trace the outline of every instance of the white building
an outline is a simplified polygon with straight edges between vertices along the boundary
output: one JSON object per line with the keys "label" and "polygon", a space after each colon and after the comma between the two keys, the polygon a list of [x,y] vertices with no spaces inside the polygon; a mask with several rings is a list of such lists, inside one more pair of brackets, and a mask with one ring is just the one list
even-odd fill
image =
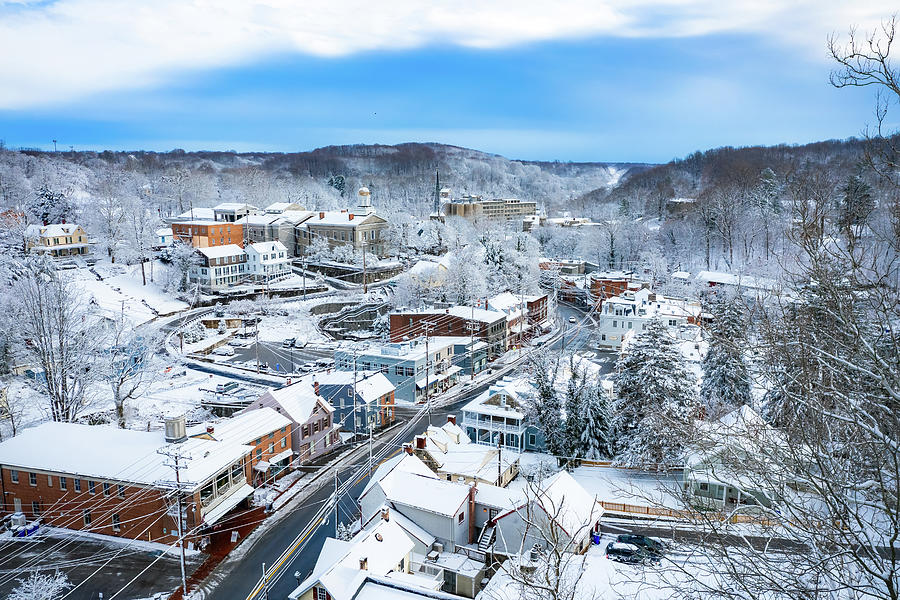
{"label": "white building", "polygon": [[258,208],[252,205],[245,203],[239,203],[227,202],[216,205],[213,209],[214,221],[230,222],[234,222],[247,215],[258,213]]}
{"label": "white building", "polygon": [[248,245],[245,250],[247,257],[246,270],[253,280],[257,281],[270,282],[279,280],[289,276],[291,272],[287,248],[279,241],[268,241]]}
{"label": "white building", "polygon": [[504,378],[464,406],[461,426],[470,440],[476,443],[495,447],[499,438],[503,447],[515,451],[544,451],[544,437],[537,428],[529,424],[526,412],[526,403],[522,396],[526,384],[520,384],[508,378]]}
{"label": "white building", "polygon": [[416,436],[414,443],[414,451],[434,472],[450,481],[458,481],[475,482],[504,487],[517,475],[519,470],[520,454],[515,450],[474,443],[456,423],[454,415],[448,415],[448,422],[441,427],[429,426],[424,434]]}
{"label": "white building", "polygon": [[235,244],[224,245],[196,249],[202,259],[199,264],[191,266],[188,276],[190,283],[199,283],[202,288],[212,291],[216,291],[242,283],[248,274],[246,266],[247,256],[243,248]]}
{"label": "white building", "polygon": [[621,348],[623,341],[630,331],[634,335],[640,334],[651,319],[659,319],[663,324],[673,328],[698,322],[701,315],[701,308],[699,303],[682,299],[668,297],[657,294],[646,288],[636,290],[626,290],[619,295],[605,300],[600,312],[596,314],[595,319],[598,325],[597,329],[600,335],[600,345],[616,349]]}
{"label": "white building", "polygon": [[166,247],[172,245],[174,240],[172,228],[171,227],[167,228],[163,228],[155,230],[155,235],[156,239],[155,244],[156,247],[161,248]]}

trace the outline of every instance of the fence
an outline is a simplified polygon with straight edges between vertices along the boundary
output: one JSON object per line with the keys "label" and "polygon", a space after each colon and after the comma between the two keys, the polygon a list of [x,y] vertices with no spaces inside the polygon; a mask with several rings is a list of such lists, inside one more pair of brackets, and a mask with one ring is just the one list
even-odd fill
{"label": "fence", "polygon": [[[696,520],[700,513],[676,510],[663,507],[655,507],[603,501],[598,501],[605,511],[659,517],[663,517],[681,520]],[[747,514],[729,514],[717,512],[704,513],[706,519],[739,524],[750,524],[771,527],[778,526],[777,522],[755,515]]]}

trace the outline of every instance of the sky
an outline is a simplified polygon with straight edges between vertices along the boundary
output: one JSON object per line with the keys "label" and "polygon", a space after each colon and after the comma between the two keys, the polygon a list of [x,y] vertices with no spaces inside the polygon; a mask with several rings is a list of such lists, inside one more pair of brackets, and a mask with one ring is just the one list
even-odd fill
{"label": "sky", "polygon": [[898,9],[893,3],[872,1],[798,0],[514,0],[302,0],[0,0],[0,137],[7,146],[52,149],[55,138],[59,149],[301,151],[327,145],[360,143],[441,142],[529,160],[660,162],[712,147],[806,142],[859,135],[873,118],[874,96],[872,89],[834,89],[827,81],[832,66],[825,47],[829,34],[845,35],[851,25],[868,32]]}

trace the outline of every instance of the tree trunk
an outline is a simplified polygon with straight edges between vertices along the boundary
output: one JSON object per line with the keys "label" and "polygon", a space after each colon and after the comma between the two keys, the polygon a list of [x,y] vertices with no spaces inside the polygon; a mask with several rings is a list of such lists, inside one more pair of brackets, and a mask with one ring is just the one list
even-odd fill
{"label": "tree trunk", "polygon": [[142,256],[141,261],[141,268],[143,285],[146,286],[147,284],[147,280],[145,270],[145,260]]}
{"label": "tree trunk", "polygon": [[126,429],[126,424],[124,410],[124,401],[121,397],[121,392],[113,383],[113,395],[117,420],[117,424],[120,429]]}

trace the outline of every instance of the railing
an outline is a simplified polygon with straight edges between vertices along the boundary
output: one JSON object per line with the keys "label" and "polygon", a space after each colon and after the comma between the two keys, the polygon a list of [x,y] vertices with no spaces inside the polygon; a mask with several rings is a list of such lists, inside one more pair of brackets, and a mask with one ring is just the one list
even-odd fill
{"label": "railing", "polygon": [[423,563],[414,563],[412,565],[412,572],[430,577],[436,581],[443,581],[443,577],[444,569],[435,565]]}
{"label": "railing", "polygon": [[495,431],[502,431],[510,433],[514,433],[523,434],[526,429],[526,425],[513,425],[497,423],[489,421],[479,421],[463,418],[461,422],[462,426],[470,426],[474,428],[480,428]]}
{"label": "railing", "polygon": [[[689,520],[696,519],[700,514],[661,507],[655,507],[603,501],[597,501],[607,511],[632,514],[672,518],[682,520]],[[778,525],[775,521],[748,514],[729,514],[718,512],[703,513],[706,519],[723,521],[721,522],[752,524],[771,527]]]}

